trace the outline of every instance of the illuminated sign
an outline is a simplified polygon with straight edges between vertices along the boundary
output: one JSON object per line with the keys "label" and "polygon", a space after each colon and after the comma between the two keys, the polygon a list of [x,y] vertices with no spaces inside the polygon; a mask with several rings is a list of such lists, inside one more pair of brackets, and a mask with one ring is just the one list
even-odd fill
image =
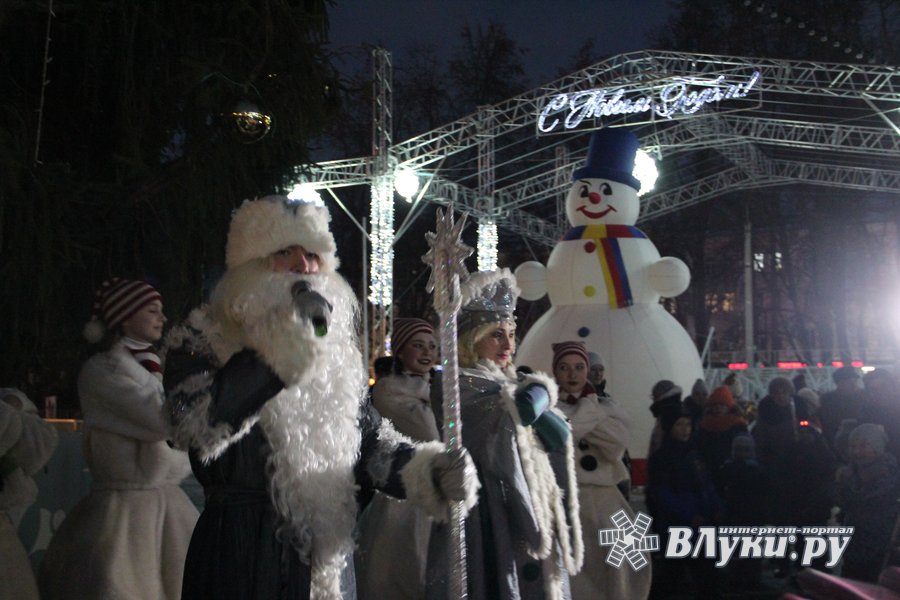
{"label": "illuminated sign", "polygon": [[658,118],[671,119],[696,113],[705,106],[728,100],[738,100],[746,98],[753,92],[758,90],[760,71],[753,71],[748,78],[742,80],[728,79],[724,74],[713,79],[693,78],[670,78],[649,86],[635,89],[620,88],[604,88],[585,91],[557,94],[549,98],[539,114],[537,122],[538,135],[576,129],[588,122],[593,128],[602,125],[593,121],[607,117],[623,116],[628,123],[652,121]]}

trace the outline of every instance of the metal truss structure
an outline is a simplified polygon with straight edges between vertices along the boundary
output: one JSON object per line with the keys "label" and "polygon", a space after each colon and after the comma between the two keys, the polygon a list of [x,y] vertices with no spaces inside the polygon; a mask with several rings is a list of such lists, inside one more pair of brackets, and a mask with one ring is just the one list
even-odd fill
{"label": "metal truss structure", "polygon": [[[571,171],[586,158],[588,128],[628,124],[641,140],[642,147],[656,157],[661,175],[655,190],[642,198],[641,223],[733,191],[800,183],[846,189],[900,194],[900,68],[889,66],[823,63],[660,51],[645,51],[618,55],[423,134],[389,146],[391,163],[417,171],[429,183],[423,199],[468,211],[480,222],[494,221],[502,229],[552,247],[567,224],[559,215],[559,203],[568,191]],[[593,120],[588,127],[564,134],[539,137],[535,120],[550,96],[602,88],[650,89],[668,80],[726,77],[759,70],[758,102],[743,102],[730,110],[726,104],[673,119],[658,118],[633,125],[621,116]],[[333,188],[351,185],[370,185],[376,170],[373,156],[321,163],[312,170],[316,185]]]}

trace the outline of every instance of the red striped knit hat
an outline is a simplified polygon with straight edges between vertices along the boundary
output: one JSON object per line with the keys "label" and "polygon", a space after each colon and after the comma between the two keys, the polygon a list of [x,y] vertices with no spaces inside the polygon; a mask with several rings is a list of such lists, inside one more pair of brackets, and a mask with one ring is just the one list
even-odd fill
{"label": "red striped knit hat", "polygon": [[391,348],[395,356],[411,338],[417,334],[424,333],[434,336],[434,329],[427,321],[417,318],[398,318],[394,320]]}
{"label": "red striped knit hat", "polygon": [[552,368],[554,372],[559,361],[565,356],[573,354],[577,355],[583,359],[589,368],[591,364],[584,342],[566,341],[552,344],[553,353]]}
{"label": "red striped knit hat", "polygon": [[112,330],[139,311],[143,307],[156,300],[161,302],[162,298],[158,291],[147,283],[140,281],[113,278],[103,282],[96,291],[91,320],[86,325],[83,332],[85,338],[92,343],[97,343],[102,339],[107,329]]}

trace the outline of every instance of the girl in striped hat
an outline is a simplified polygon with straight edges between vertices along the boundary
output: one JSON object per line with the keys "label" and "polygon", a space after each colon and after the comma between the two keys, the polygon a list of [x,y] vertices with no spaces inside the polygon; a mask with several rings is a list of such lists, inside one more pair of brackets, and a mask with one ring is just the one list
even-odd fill
{"label": "girl in striped hat", "polygon": [[162,298],[158,291],[146,282],[114,278],[103,282],[96,292],[92,317],[83,330],[84,337],[91,343],[99,344],[107,350],[120,341],[148,371],[161,380],[162,372],[159,357],[152,345],[161,339],[164,325],[166,321],[162,308]]}
{"label": "girl in striped hat", "polygon": [[[431,523],[426,513],[414,505],[377,494],[359,519],[359,542],[356,555],[356,569],[359,600],[398,599],[417,600],[425,596],[425,570]],[[432,370],[438,358],[438,350],[432,325],[420,318],[395,318],[391,340],[393,365],[390,373],[379,378],[372,389],[372,401],[379,413],[392,422],[397,431],[417,442],[441,441],[430,398],[430,386]]]}
{"label": "girl in striped hat", "polygon": [[104,342],[104,350],[92,356],[83,366],[77,383],[85,425],[84,447],[92,478],[91,492],[72,510],[54,536],[43,560],[39,580],[42,598],[49,600],[71,598],[74,589],[82,599],[156,599],[173,600],[180,598],[184,560],[198,511],[178,484],[191,472],[186,453],[170,448],[171,428],[162,407],[164,398],[160,362],[152,345],[160,339],[165,321],[160,293],[142,281],[115,279],[105,282],[95,294],[94,317],[84,331],[89,341]]}
{"label": "girl in striped hat", "polygon": [[651,568],[649,563],[637,570],[625,564],[615,567],[605,561],[610,549],[596,544],[597,532],[614,526],[610,518],[622,509],[634,521],[635,513],[616,485],[630,476],[622,461],[629,438],[629,419],[625,410],[609,396],[600,397],[588,379],[591,363],[589,354],[583,341],[565,341],[553,344],[553,372],[559,386],[560,408],[571,424],[575,451],[576,476],[578,487],[580,518],[586,539],[594,539],[594,543],[585,543],[584,567],[581,572],[571,578],[572,600],[616,599],[625,600],[646,598],[650,592]]}

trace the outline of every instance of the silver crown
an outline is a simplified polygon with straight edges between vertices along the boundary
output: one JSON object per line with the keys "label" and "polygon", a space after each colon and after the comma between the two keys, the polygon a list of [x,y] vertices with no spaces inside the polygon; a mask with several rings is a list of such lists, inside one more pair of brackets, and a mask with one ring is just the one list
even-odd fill
{"label": "silver crown", "polygon": [[485,272],[473,273],[463,285],[463,305],[458,316],[458,332],[462,333],[485,324],[514,320],[514,313],[519,292],[514,276],[507,268],[494,272]]}

